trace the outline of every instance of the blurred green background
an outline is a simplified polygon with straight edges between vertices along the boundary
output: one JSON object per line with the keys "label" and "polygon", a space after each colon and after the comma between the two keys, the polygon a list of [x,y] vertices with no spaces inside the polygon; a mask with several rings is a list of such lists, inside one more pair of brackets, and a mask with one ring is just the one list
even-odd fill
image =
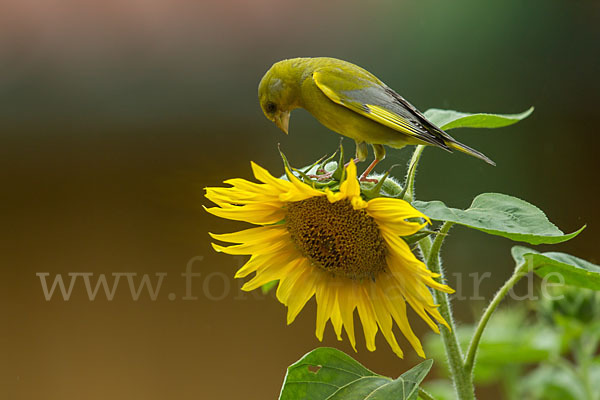
{"label": "blurred green background", "polygon": [[[162,1],[113,0],[83,4],[74,0],[40,2],[7,0],[0,15],[0,175],[2,180],[0,322],[0,397],[8,399],[118,399],[277,398],[286,367],[319,344],[314,335],[314,299],[291,327],[285,327],[285,308],[270,295],[241,295],[233,275],[242,260],[212,252],[207,231],[224,232],[244,228],[246,224],[222,221],[203,212],[203,188],[233,177],[250,177],[250,159],[280,175],[279,142],[293,164],[301,166],[335,149],[339,139],[302,110],[293,112],[288,137],[263,117],[256,98],[258,81],[274,61],[299,56],[330,56],[348,60],[371,71],[423,111],[431,107],[477,112],[517,113],[534,104],[536,112],[521,124],[497,130],[456,130],[452,135],[498,162],[496,169],[470,157],[429,148],[424,155],[417,183],[418,197],[424,200],[440,199],[453,206],[465,208],[476,194],[489,191],[511,194],[536,204],[565,232],[589,225],[581,237],[553,248],[599,263],[600,214],[598,206],[598,132],[600,3],[596,1],[371,1]],[[509,241],[457,227],[443,252],[450,280],[466,297],[474,293],[470,273],[491,271],[492,277],[483,281],[479,294],[488,298],[513,269]],[[167,273],[156,302],[144,294],[134,302],[123,280],[112,302],[100,295],[90,302],[80,280],[70,300],[45,301],[37,272],[110,274],[114,272]],[[376,353],[367,352],[361,339],[355,355],[347,342],[337,342],[330,326],[323,344],[338,347],[377,372],[395,377],[418,361],[404,340],[407,359],[397,359],[379,334]],[[194,256],[205,257],[194,264],[193,293],[198,300],[181,300],[186,288],[181,274]],[[470,323],[484,302],[463,300],[455,303],[459,320]],[[410,150],[391,150],[379,171],[392,164],[408,162]],[[481,388],[481,398],[494,399],[498,390]],[[425,325],[412,315],[416,331],[425,332]]]}

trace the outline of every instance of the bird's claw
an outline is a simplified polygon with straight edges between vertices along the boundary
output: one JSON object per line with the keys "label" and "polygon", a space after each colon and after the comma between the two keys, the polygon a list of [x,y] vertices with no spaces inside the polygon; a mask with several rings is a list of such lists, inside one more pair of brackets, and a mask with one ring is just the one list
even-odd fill
{"label": "bird's claw", "polygon": [[330,172],[321,174],[313,175],[308,175],[308,177],[312,179],[316,179],[318,181],[322,181],[330,179],[333,175],[333,172]]}
{"label": "bird's claw", "polygon": [[365,176],[361,176],[359,179],[360,182],[369,182],[376,183],[380,181],[378,179],[370,178],[369,178]]}

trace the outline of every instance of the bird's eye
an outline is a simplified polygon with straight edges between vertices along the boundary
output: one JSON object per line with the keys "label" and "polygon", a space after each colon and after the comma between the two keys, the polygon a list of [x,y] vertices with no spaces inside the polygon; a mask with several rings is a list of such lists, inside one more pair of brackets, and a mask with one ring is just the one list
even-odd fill
{"label": "bird's eye", "polygon": [[268,113],[274,113],[276,111],[277,107],[274,102],[267,102],[265,108]]}

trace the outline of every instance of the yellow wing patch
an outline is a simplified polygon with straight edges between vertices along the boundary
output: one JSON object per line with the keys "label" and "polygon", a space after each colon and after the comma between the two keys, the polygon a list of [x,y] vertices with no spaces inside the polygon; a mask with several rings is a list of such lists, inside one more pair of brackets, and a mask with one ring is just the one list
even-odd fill
{"label": "yellow wing patch", "polygon": [[421,137],[422,133],[404,118],[380,106],[368,104],[364,104],[350,99],[346,100],[330,87],[323,83],[323,78],[319,72],[313,72],[313,79],[318,88],[332,101],[377,122],[382,124],[390,128],[404,133],[413,136]]}
{"label": "yellow wing patch", "polygon": [[366,108],[371,111],[365,114],[372,119],[385,125],[391,128],[396,130],[400,130],[408,134],[416,136],[420,136],[422,133],[414,127],[405,119],[398,115],[387,110],[382,107],[374,105],[366,105]]}
{"label": "yellow wing patch", "polygon": [[333,90],[319,82],[318,75],[319,75],[318,71],[313,74],[313,78],[316,84],[323,93],[331,100],[341,105],[345,105],[343,101]]}

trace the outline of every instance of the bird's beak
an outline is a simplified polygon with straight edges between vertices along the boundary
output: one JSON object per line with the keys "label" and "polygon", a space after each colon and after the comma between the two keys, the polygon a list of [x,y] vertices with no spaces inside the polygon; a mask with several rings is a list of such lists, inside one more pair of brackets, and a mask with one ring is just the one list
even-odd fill
{"label": "bird's beak", "polygon": [[291,112],[288,111],[284,112],[280,112],[275,115],[274,121],[277,126],[285,133],[288,134],[289,121],[290,117],[290,113]]}

